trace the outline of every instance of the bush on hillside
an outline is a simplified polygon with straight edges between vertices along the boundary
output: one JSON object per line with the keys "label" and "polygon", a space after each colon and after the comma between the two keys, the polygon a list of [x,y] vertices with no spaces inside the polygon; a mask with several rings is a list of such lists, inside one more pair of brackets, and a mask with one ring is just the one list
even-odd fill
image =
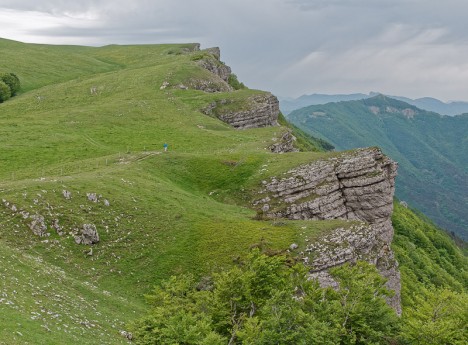
{"label": "bush on hillside", "polygon": [[0,75],[0,80],[1,80],[6,84],[7,84],[10,89],[11,93],[11,96],[15,96],[18,91],[19,91],[20,87],[20,82],[18,77],[13,73],[5,73]]}
{"label": "bush on hillside", "polygon": [[7,100],[11,97],[11,90],[9,86],[4,82],[1,79],[0,82],[0,103],[1,103]]}
{"label": "bush on hillside", "polygon": [[465,344],[468,337],[467,321],[468,319],[468,295],[465,293],[459,293],[446,289],[431,289],[426,291],[425,296],[415,296],[415,308],[408,308],[404,317],[405,321],[403,324],[403,339],[409,344],[423,344],[428,345],[449,344],[460,345]]}
{"label": "bush on hillside", "polygon": [[236,90],[245,89],[246,87],[243,83],[239,82],[237,77],[235,74],[231,73],[229,76],[228,80],[228,84],[234,89]]}
{"label": "bush on hillside", "polygon": [[135,340],[136,344],[191,344],[195,345],[248,344],[255,345],[286,344],[387,344],[389,339],[393,339],[399,326],[399,320],[394,311],[386,304],[384,298],[390,294],[384,287],[385,282],[372,265],[362,262],[333,269],[331,273],[340,285],[341,290],[321,289],[316,281],[308,280],[308,270],[301,263],[290,268],[284,257],[263,255],[256,248],[243,263],[228,270],[214,275],[210,283],[199,283],[190,275],[173,277],[154,290],[148,299],[152,306],[150,313],[136,324]]}

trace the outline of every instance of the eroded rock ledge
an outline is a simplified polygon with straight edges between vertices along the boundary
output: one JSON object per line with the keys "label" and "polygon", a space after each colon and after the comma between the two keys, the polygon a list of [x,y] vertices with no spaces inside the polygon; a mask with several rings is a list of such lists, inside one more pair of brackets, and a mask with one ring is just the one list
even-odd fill
{"label": "eroded rock ledge", "polygon": [[203,68],[207,70],[221,78],[221,79],[227,83],[231,74],[231,68],[220,61],[220,57],[221,55],[219,47],[210,48],[203,50],[211,55],[211,57],[206,57],[198,61],[198,65]]}
{"label": "eroded rock ledge", "polygon": [[401,314],[400,297],[400,278],[398,266],[390,247],[393,236],[393,228],[391,222],[391,216],[393,209],[394,181],[397,171],[397,163],[382,154],[378,148],[366,148],[342,154],[336,157],[320,160],[291,169],[281,178],[273,178],[268,181],[263,181],[263,188],[260,192],[262,198],[254,202],[259,212],[267,217],[276,218],[321,220],[328,219],[344,219],[360,221],[359,225],[336,229],[301,250],[305,263],[310,266],[311,275],[319,280],[322,285],[329,286],[334,284],[327,271],[331,267],[358,260],[365,260],[376,265],[381,274],[388,279],[387,286],[396,293],[388,302],[397,312]]}
{"label": "eroded rock ledge", "polygon": [[[265,127],[277,125],[278,116],[280,112],[278,99],[270,93],[266,93],[250,96],[245,102],[241,104],[234,98],[228,98],[217,101],[200,110],[205,114],[218,117],[221,120],[238,129]],[[208,54],[196,62],[201,67],[212,73],[214,80],[190,80],[188,84],[190,88],[201,90],[208,92],[230,92],[235,90],[229,84],[229,79],[232,73],[231,68],[220,61],[220,50],[218,47],[210,48],[203,50]]]}
{"label": "eroded rock ledge", "polygon": [[207,115],[213,115],[225,122],[238,129],[255,128],[273,126],[277,125],[277,122],[279,114],[279,102],[277,98],[269,92],[252,96],[247,99],[244,104],[240,104],[234,107],[235,101],[227,99],[214,102],[201,111]]}

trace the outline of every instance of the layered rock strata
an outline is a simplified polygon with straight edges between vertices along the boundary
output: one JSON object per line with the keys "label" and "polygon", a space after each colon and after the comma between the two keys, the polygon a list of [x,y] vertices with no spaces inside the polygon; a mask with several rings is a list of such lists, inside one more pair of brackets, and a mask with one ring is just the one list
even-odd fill
{"label": "layered rock strata", "polygon": [[265,93],[252,96],[243,104],[238,107],[226,106],[233,102],[229,100],[221,100],[217,102],[213,102],[201,111],[208,115],[213,115],[225,122],[238,129],[255,128],[272,126],[276,126],[279,114],[279,102],[277,98],[270,93]]}
{"label": "layered rock strata", "polygon": [[326,269],[357,260],[365,260],[376,265],[381,274],[388,279],[387,286],[396,293],[388,302],[400,314],[400,279],[398,266],[390,247],[393,236],[391,217],[393,209],[394,179],[397,172],[397,164],[386,156],[377,148],[366,148],[328,159],[320,160],[291,169],[281,178],[273,178],[268,181],[263,181],[263,188],[260,193],[264,197],[254,203],[260,212],[266,217],[277,218],[322,220],[327,219],[344,219],[362,221],[361,225],[355,225],[348,228],[336,229],[303,249],[304,261],[311,267],[311,275],[319,280],[324,285],[333,285]]}
{"label": "layered rock strata", "polygon": [[231,74],[231,68],[220,61],[220,50],[217,46],[212,48],[209,48],[204,50],[212,56],[207,57],[198,61],[198,65],[216,75],[222,79],[223,81],[228,82]]}
{"label": "layered rock strata", "polygon": [[[196,62],[197,65],[212,73],[212,78],[203,79],[197,78],[190,78],[187,82],[187,87],[211,93],[216,92],[230,92],[234,90],[229,84],[229,79],[231,75],[231,68],[225,64],[220,59],[220,50],[217,46],[212,48],[205,49],[202,51],[207,53],[204,57]],[[184,88],[184,85],[179,85],[178,88]]]}
{"label": "layered rock strata", "polygon": [[[279,102],[277,98],[270,93],[253,95],[240,105],[238,100],[228,98],[213,102],[201,110],[206,115],[214,116],[238,129],[276,126],[279,114]],[[231,75],[231,68],[220,61],[220,50],[217,46],[203,50],[207,54],[201,59],[197,61],[197,65],[205,69],[213,74],[212,78],[206,80],[196,79],[190,79],[187,87],[208,92],[226,92],[235,91],[229,84],[229,79]],[[162,84],[161,89],[169,86],[169,82],[167,85]],[[281,152],[288,152],[293,151],[292,147],[286,151]],[[275,147],[271,150],[275,152]]]}

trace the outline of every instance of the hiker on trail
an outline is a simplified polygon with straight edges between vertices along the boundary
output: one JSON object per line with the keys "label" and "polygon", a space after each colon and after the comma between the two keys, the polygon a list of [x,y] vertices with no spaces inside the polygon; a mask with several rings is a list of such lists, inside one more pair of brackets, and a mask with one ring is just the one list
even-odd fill
{"label": "hiker on trail", "polygon": [[164,147],[164,151],[167,152],[168,146],[167,142],[166,144],[165,142],[163,146]]}

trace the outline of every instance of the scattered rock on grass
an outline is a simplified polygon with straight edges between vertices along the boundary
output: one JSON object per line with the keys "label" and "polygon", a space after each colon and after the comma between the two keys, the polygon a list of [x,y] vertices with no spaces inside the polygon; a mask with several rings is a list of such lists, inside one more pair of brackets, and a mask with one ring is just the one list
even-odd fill
{"label": "scattered rock on grass", "polygon": [[97,231],[96,226],[93,224],[84,224],[81,230],[80,229],[81,234],[79,236],[75,236],[75,241],[77,244],[81,244],[90,245],[97,243],[100,241],[98,232]]}
{"label": "scattered rock on grass", "polygon": [[47,226],[45,223],[44,217],[38,214],[34,215],[33,215],[29,218],[33,219],[29,225],[29,227],[35,235],[42,237],[49,236],[50,234],[51,233],[47,233]]}

